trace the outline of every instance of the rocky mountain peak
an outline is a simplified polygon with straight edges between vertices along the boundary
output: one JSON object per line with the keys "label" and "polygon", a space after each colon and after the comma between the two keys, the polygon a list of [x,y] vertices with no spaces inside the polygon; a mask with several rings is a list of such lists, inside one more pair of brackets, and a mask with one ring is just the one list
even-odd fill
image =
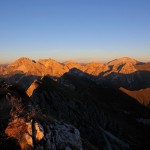
{"label": "rocky mountain peak", "polygon": [[10,64],[9,66],[16,64],[29,63],[33,62],[32,61],[31,59],[24,57],[22,57],[18,59]]}
{"label": "rocky mountain peak", "polygon": [[68,66],[68,69],[77,68],[77,69],[81,69],[82,67],[83,66],[79,63],[74,61],[66,61],[68,62],[64,62],[64,64],[67,68]]}
{"label": "rocky mountain peak", "polygon": [[139,62],[138,61],[132,58],[126,57],[121,57],[123,58],[119,58],[111,61],[106,64],[109,66],[117,66],[122,65],[127,63],[131,63],[131,64],[135,65]]}
{"label": "rocky mountain peak", "polygon": [[44,64],[42,63],[47,63],[52,64],[53,63],[60,64],[60,63],[53,59],[49,58],[47,59],[39,59],[39,61],[37,62]]}

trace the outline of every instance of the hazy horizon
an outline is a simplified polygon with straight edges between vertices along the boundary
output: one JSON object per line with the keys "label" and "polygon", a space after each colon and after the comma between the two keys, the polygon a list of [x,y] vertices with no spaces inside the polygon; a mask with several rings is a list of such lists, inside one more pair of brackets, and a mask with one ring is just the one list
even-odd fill
{"label": "hazy horizon", "polygon": [[90,62],[92,61],[105,62],[122,57],[130,57],[145,62],[150,61],[150,0],[128,0],[124,1],[116,0],[83,0],[69,1],[71,0],[55,1],[48,0],[42,1],[41,0],[21,1],[17,0],[11,1],[0,0],[0,7],[0,64],[9,63],[21,57],[28,57],[36,60],[41,58],[51,58],[61,62],[71,60],[81,62]]}
{"label": "hazy horizon", "polygon": [[[62,60],[51,58],[53,57],[46,57],[34,59],[30,57],[26,57],[22,56],[23,57],[19,57],[9,62],[4,62],[0,63],[0,65],[7,65],[12,63],[17,60],[21,58],[29,58],[31,60],[37,61],[37,62],[41,59],[51,59],[56,61],[60,63],[63,63],[71,61],[83,64],[92,63],[101,63],[105,64],[116,59],[124,58],[128,56],[122,57],[117,57],[113,59],[107,60],[99,60],[93,59],[95,60],[91,60],[87,59],[89,60],[77,59],[76,60],[70,59]],[[129,57],[128,58],[134,59],[140,62],[147,63],[149,63],[150,61],[144,61]]]}

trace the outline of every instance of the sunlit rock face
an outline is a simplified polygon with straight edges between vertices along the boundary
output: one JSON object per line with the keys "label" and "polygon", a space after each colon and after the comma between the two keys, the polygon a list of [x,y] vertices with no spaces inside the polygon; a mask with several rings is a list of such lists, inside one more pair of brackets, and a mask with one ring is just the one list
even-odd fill
{"label": "sunlit rock face", "polygon": [[136,71],[137,71],[135,67],[135,65],[139,63],[137,60],[131,58],[125,57],[117,59],[116,59],[112,61],[111,61],[106,64],[108,68],[108,71],[107,69],[105,74],[104,72],[104,76],[106,76],[110,74],[110,73],[125,74],[130,74]]}
{"label": "sunlit rock face", "polygon": [[57,121],[53,121],[52,123],[47,123],[43,125],[45,126],[42,125],[43,123],[35,122],[32,120],[27,122],[23,119],[25,118],[16,118],[10,122],[7,127],[5,131],[6,135],[10,138],[12,138],[16,139],[22,150],[31,149],[36,149],[43,148],[41,149],[45,150],[52,149],[50,150],[60,149],[70,149],[75,148],[78,150],[82,150],[82,144],[79,131],[74,127],[70,125],[65,124]]}
{"label": "sunlit rock face", "polygon": [[131,63],[131,64],[135,65],[139,63],[140,62],[132,58],[126,57],[121,57],[123,58],[116,59],[111,61],[106,64],[109,66],[119,66],[127,63]]}
{"label": "sunlit rock face", "polygon": [[130,89],[134,89],[138,87],[139,85],[138,81],[143,80],[140,74],[139,70],[137,70],[136,65],[137,65],[142,62],[140,62],[134,59],[126,57],[121,58],[117,59],[116,59],[107,63],[106,66],[109,68],[105,71],[102,71],[98,77],[98,79],[96,81],[101,84],[102,84],[107,87],[117,87],[117,88],[122,86]]}
{"label": "sunlit rock face", "polygon": [[43,66],[43,65],[37,62],[30,60],[32,59],[27,58],[23,58],[25,57],[21,58],[8,65],[6,69],[7,69],[7,73],[20,72],[26,73],[34,75],[41,76],[47,73],[50,73],[48,69]]}
{"label": "sunlit rock face", "polygon": [[40,141],[44,136],[44,130],[42,126],[42,125],[37,122],[34,123],[35,136],[35,140]]}
{"label": "sunlit rock face", "polygon": [[26,92],[29,97],[32,96],[32,95],[34,91],[39,85],[40,84],[36,79],[30,86],[27,90]]}
{"label": "sunlit rock face", "polygon": [[84,66],[83,71],[87,73],[92,75],[97,76],[103,71],[104,71],[108,70],[106,69],[106,65],[104,64],[96,63],[92,62],[94,63],[89,63]]}
{"label": "sunlit rock face", "polygon": [[50,59],[41,59],[37,62],[43,65],[44,67],[45,65],[45,69],[46,67],[49,71],[51,76],[60,76],[64,74],[64,73],[68,71],[68,69],[65,65],[54,60],[49,58]]}
{"label": "sunlit rock face", "polygon": [[123,65],[119,72],[119,73],[126,74],[130,74],[135,72],[136,71],[137,71],[135,67],[132,63],[128,63],[124,65]]}
{"label": "sunlit rock face", "polygon": [[1,75],[5,74],[6,68],[2,66],[0,66],[0,75]]}
{"label": "sunlit rock face", "polygon": [[7,127],[5,131],[6,135],[9,137],[16,139],[22,150],[28,149],[33,147],[32,131],[32,129],[31,122],[25,122],[24,118],[16,118],[10,122]]}
{"label": "sunlit rock face", "polygon": [[82,71],[83,66],[79,63],[72,61],[66,61],[68,62],[64,62],[64,64],[68,69],[69,70],[73,68],[81,69]]}

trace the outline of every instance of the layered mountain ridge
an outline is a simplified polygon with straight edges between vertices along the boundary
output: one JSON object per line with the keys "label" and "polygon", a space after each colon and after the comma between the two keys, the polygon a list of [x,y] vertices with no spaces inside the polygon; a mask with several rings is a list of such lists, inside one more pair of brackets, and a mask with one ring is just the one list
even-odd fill
{"label": "layered mountain ridge", "polygon": [[0,128],[0,147],[4,150],[10,149],[23,150],[50,150],[120,150],[146,150],[150,149],[150,122],[150,112],[149,108],[150,104],[150,79],[149,64],[141,62],[125,57],[120,59],[114,60],[106,64],[96,63],[81,64],[71,61],[63,63],[60,63],[52,59],[47,59],[36,61],[31,60],[27,58],[21,58],[5,67],[0,68],[0,118],[1,123]]}
{"label": "layered mountain ridge", "polygon": [[[67,62],[61,63],[49,58],[50,59],[41,59],[38,61],[37,62],[32,60],[28,58],[23,57],[19,59],[10,64],[6,67],[2,67],[1,65],[1,72],[3,71],[3,75],[4,74],[8,74],[11,73],[15,71],[21,71],[24,73],[29,73],[33,75],[38,75],[40,76],[49,74],[50,75],[59,77],[60,76],[69,71],[70,69],[75,68],[80,70],[86,73],[97,76],[102,72],[108,72],[112,66],[114,71],[118,71],[121,70],[121,66],[123,67],[124,65],[129,64],[127,69],[131,69],[129,68],[134,66],[131,65],[135,65],[139,63],[139,62],[133,59],[124,57],[119,59],[114,60],[106,64],[98,63],[91,62],[84,65],[81,64],[76,62],[71,61]],[[124,71],[123,71],[124,73],[126,72]],[[3,69],[5,70],[4,72]]]}
{"label": "layered mountain ridge", "polygon": [[[84,77],[93,81],[97,84],[98,84],[104,87],[113,87],[118,88],[122,87],[127,90],[131,90],[136,92],[131,92],[130,93],[131,97],[132,95],[131,93],[140,93],[136,91],[142,90],[143,88],[142,93],[150,93],[149,89],[150,85],[150,79],[149,81],[150,71],[150,67],[149,63],[143,63],[132,58],[125,57],[113,60],[105,64],[99,63],[95,63],[93,62],[85,64],[84,65],[73,61],[69,61],[67,62],[61,63],[49,58],[50,59],[41,59],[37,61],[32,60],[28,58],[23,57],[4,67],[5,66],[0,66],[0,75],[1,79],[5,79],[6,78],[10,83],[14,83],[14,81],[22,85],[26,88],[30,87],[29,86],[34,80],[46,75],[50,75],[53,79],[57,80],[66,73],[67,73],[80,77]],[[147,94],[148,96],[143,97],[143,100],[139,100],[138,96],[134,96],[138,101],[142,102],[146,101],[145,105],[146,103],[147,105],[150,100],[149,101],[149,96],[150,94]],[[129,92],[125,92],[128,94]]]}

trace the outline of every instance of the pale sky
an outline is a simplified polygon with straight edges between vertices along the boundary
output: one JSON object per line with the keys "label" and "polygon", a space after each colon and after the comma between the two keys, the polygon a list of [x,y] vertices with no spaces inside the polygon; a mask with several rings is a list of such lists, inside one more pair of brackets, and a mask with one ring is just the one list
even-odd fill
{"label": "pale sky", "polygon": [[5,63],[10,62],[21,57],[28,57],[32,59],[49,58],[55,59],[58,61],[73,60],[81,62],[95,61],[102,62],[110,61],[110,60],[121,57],[129,57],[137,59],[141,61],[150,61],[150,0],[43,0],[22,0],[24,1],[16,0],[1,0],[0,3],[0,63]]}

